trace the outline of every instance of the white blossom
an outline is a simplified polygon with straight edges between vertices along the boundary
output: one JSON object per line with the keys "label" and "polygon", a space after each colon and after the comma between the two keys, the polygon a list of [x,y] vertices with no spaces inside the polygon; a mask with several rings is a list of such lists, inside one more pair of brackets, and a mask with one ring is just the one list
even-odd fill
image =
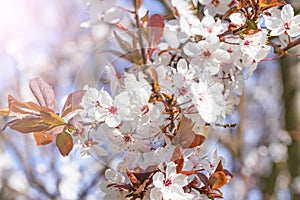
{"label": "white blossom", "polygon": [[165,174],[161,172],[157,172],[153,177],[153,183],[155,187],[151,190],[150,197],[153,200],[159,200],[163,199],[168,200],[174,200],[178,199],[185,200],[192,199],[193,196],[191,194],[185,193],[182,187],[188,185],[187,176],[182,174],[177,174],[176,169],[176,164],[172,162],[168,162]]}

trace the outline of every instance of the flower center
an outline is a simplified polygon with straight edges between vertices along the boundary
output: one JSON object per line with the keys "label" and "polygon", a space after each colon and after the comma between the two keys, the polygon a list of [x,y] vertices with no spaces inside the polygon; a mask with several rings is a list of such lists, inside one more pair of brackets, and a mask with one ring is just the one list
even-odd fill
{"label": "flower center", "polygon": [[212,3],[212,5],[216,7],[217,6],[220,4],[220,0],[213,0]]}
{"label": "flower center", "polygon": [[112,106],[109,108],[109,112],[112,114],[117,114],[117,109],[118,111],[117,107],[113,106]]}
{"label": "flower center", "polygon": [[290,30],[290,28],[289,23],[285,22],[287,23],[284,23],[284,26],[285,30]]}
{"label": "flower center", "polygon": [[98,102],[100,101],[96,101],[95,104],[96,109],[97,108],[101,107],[100,103]]}
{"label": "flower center", "polygon": [[149,112],[149,106],[147,105],[143,105],[141,108],[142,113],[143,115]]}
{"label": "flower center", "polygon": [[169,187],[172,183],[172,180],[169,178],[163,180],[163,184],[165,187]]}
{"label": "flower center", "polygon": [[130,134],[126,133],[123,133],[123,139],[125,143],[128,143],[133,141],[133,139]]}
{"label": "flower center", "polygon": [[248,40],[247,39],[244,43],[245,46],[249,46],[250,45],[250,41]]}
{"label": "flower center", "polygon": [[186,88],[185,87],[181,87],[183,88],[179,89],[179,95],[182,96],[186,95],[188,92]]}
{"label": "flower center", "polygon": [[211,55],[210,51],[206,49],[206,50],[203,51],[203,55],[206,57],[209,57]]}
{"label": "flower center", "polygon": [[199,95],[199,99],[198,97],[199,101],[202,101],[200,102],[204,101],[204,97],[205,97],[203,93],[200,93]]}

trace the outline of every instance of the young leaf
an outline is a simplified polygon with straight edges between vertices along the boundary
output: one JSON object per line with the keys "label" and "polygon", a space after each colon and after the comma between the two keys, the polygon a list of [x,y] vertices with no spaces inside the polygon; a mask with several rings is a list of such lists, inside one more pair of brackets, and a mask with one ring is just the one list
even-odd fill
{"label": "young leaf", "polygon": [[148,26],[150,29],[149,39],[150,47],[156,47],[156,46],[159,42],[163,35],[164,27],[164,21],[161,15],[157,14],[155,14],[151,16],[149,22],[149,26]]}
{"label": "young leaf", "polygon": [[135,2],[135,5],[136,9],[140,9],[141,5],[142,7],[143,0],[137,0],[132,2]]}
{"label": "young leaf", "polygon": [[37,145],[46,145],[52,142],[53,142],[54,138],[54,135],[50,135],[49,137],[47,136],[45,131],[40,131],[42,132],[34,132],[34,137]]}
{"label": "young leaf", "polygon": [[198,173],[196,174],[200,180],[205,186],[206,187],[208,187],[210,183],[209,182],[209,178],[208,180],[207,176],[202,173]]}
{"label": "young leaf", "polygon": [[51,125],[55,126],[59,125],[63,125],[67,123],[63,120],[63,119],[53,112],[48,112],[40,111],[41,117],[44,122]]}
{"label": "young leaf", "polygon": [[13,96],[9,95],[8,98],[9,116],[20,118],[22,118],[30,116],[35,116],[39,115],[39,111],[42,110],[42,107],[32,102],[22,102],[14,98]]}
{"label": "young leaf", "polygon": [[72,137],[69,133],[63,132],[62,132],[58,134],[56,138],[56,145],[59,150],[59,152],[60,152],[62,156],[67,156],[71,151],[73,147],[73,141]]}
{"label": "young leaf", "polygon": [[51,126],[48,124],[43,122],[43,120],[39,118],[32,118],[28,117],[28,118],[19,119],[9,122],[7,126],[8,126],[12,129],[22,133],[26,133],[37,132],[43,131],[49,128]]}
{"label": "young leaf", "polygon": [[9,108],[0,108],[0,116],[9,116]]}
{"label": "young leaf", "polygon": [[172,155],[171,160],[172,161],[176,164],[177,164],[176,169],[178,174],[179,173],[182,171],[184,163],[184,158],[183,154],[182,149],[180,146],[180,145],[177,144]]}
{"label": "young leaf", "polygon": [[86,92],[86,90],[79,90],[72,93],[68,96],[63,108],[62,112],[61,117],[64,117],[73,111],[77,109],[83,108],[79,105],[81,102],[83,97]]}
{"label": "young leaf", "polygon": [[210,185],[213,190],[216,189],[220,188],[221,187],[227,183],[227,181],[226,174],[222,171],[217,171],[211,175],[209,179]]}
{"label": "young leaf", "polygon": [[176,135],[172,140],[172,144],[174,145],[178,144],[185,148],[193,148],[199,146],[204,142],[205,138],[205,136],[199,134],[194,132],[192,129],[193,127],[193,123],[190,119],[183,117],[179,125],[179,127],[178,131]]}
{"label": "young leaf", "polygon": [[43,106],[47,107],[51,109],[55,112],[58,113],[59,111],[58,106],[55,100],[55,95],[53,90],[51,86],[41,78],[36,78],[31,80],[29,85],[32,92],[36,98],[38,102],[41,106]]}
{"label": "young leaf", "polygon": [[123,39],[114,31],[114,35],[119,45],[124,52],[125,50],[125,53],[129,52],[133,50],[135,50],[131,47],[130,43]]}

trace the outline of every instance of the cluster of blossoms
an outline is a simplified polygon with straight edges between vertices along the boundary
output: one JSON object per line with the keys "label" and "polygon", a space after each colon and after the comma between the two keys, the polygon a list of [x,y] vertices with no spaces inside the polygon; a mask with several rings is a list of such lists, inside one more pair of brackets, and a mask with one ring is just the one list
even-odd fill
{"label": "cluster of blossoms", "polygon": [[[228,0],[217,1],[213,0],[171,0],[169,5],[173,12],[171,18],[156,14],[149,16],[149,11],[140,16],[143,0],[133,0],[132,10],[121,7],[116,0],[84,0],[91,19],[81,25],[87,27],[101,22],[110,24],[114,30],[115,38],[123,52],[112,50],[105,51],[129,61],[132,65],[120,76],[115,70],[113,64],[108,64],[105,68],[106,75],[110,81],[109,90],[86,87],[69,95],[63,109],[59,112],[50,86],[39,78],[31,81],[30,87],[40,105],[30,102],[20,102],[9,95],[9,108],[0,110],[0,115],[18,118],[6,125],[12,129],[25,133],[34,132],[35,138],[38,144],[49,144],[56,138],[56,145],[63,156],[68,155],[72,148],[74,139],[82,148],[82,156],[97,154],[103,162],[108,161],[115,157],[119,157],[116,170],[108,169],[105,174],[107,181],[100,184],[106,194],[104,199],[184,199],[205,199],[222,198],[222,194],[218,189],[228,182],[233,176],[223,167],[224,160],[216,155],[209,159],[204,156],[201,147],[205,139],[208,128],[222,125],[223,120],[228,114],[232,114],[239,102],[239,96],[242,92],[244,79],[250,76],[260,62],[264,60],[272,49],[281,56],[290,53],[286,51],[300,43],[300,15],[295,16],[291,5],[279,1],[271,4],[263,1],[249,0],[232,1]],[[130,32],[131,27],[125,27],[122,23],[126,15],[134,17],[129,19],[134,22],[136,30]]]}

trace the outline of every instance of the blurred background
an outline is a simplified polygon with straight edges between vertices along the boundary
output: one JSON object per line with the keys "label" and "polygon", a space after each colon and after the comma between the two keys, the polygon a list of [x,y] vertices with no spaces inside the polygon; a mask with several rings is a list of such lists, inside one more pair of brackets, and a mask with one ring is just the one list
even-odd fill
{"label": "blurred background", "polygon": [[[225,167],[235,174],[231,183],[222,188],[226,200],[300,200],[300,57],[283,57],[279,61],[262,62],[252,77],[245,82],[245,90],[242,96],[238,111],[227,120],[238,123],[238,128],[224,129],[220,137],[215,147],[219,149],[219,154],[226,159]],[[81,28],[80,24],[88,19],[83,3],[79,0],[66,1],[56,0],[49,1],[45,0],[0,0],[0,107],[6,107],[8,93],[24,101],[34,100],[28,86],[30,79],[40,76],[53,86],[57,96],[57,100],[61,100],[61,105],[72,90],[77,89],[88,82],[98,81],[105,59],[97,51],[93,50],[107,38],[111,27],[101,23],[90,29]],[[82,158],[76,146],[69,157],[63,158],[52,144],[40,147],[36,146],[32,135],[16,133],[10,130],[6,130],[0,134],[0,200],[21,199],[101,199],[102,195],[99,186],[105,167],[93,157]],[[150,9],[152,13],[168,14],[168,10],[163,0],[145,0],[145,9]],[[298,14],[300,10],[300,0],[291,1]],[[291,50],[294,54],[300,53],[300,46]],[[0,125],[3,126],[7,119],[0,117]],[[123,5],[129,4],[131,0],[120,0]]]}

